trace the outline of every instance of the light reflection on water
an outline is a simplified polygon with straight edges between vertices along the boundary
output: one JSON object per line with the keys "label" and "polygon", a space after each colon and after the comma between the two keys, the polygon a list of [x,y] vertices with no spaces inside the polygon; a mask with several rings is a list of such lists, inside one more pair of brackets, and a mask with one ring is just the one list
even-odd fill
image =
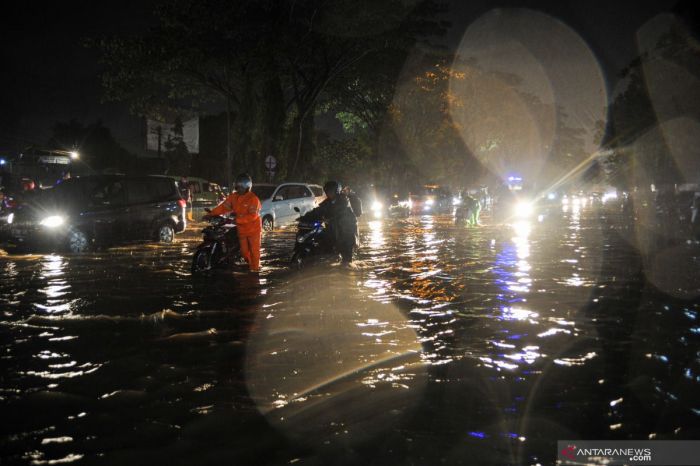
{"label": "light reflection on water", "polygon": [[[520,223],[474,229],[456,228],[448,217],[373,220],[362,225],[363,241],[358,270],[343,271],[330,264],[300,277],[286,270],[294,232],[282,231],[266,237],[263,276],[224,273],[200,280],[188,276],[189,254],[197,237],[183,238],[170,246],[136,245],[83,256],[3,257],[0,361],[7,367],[0,388],[0,406],[8,417],[0,441],[3,455],[38,462],[44,461],[146,454],[155,445],[163,445],[159,456],[181,459],[182,450],[175,447],[182,438],[195,447],[183,457],[197,463],[197,451],[221,444],[215,457],[241,462],[245,449],[222,438],[239,437],[263,462],[280,463],[310,455],[322,463],[340,453],[363,457],[362,446],[384,442],[388,448],[369,448],[387,463],[430,463],[471,460],[473,464],[547,464],[552,457],[551,438],[676,438],[692,436],[700,411],[697,305],[673,301],[636,281],[634,255],[610,230],[592,219],[585,208],[573,204],[560,223]],[[273,428],[255,421],[264,412]]]}

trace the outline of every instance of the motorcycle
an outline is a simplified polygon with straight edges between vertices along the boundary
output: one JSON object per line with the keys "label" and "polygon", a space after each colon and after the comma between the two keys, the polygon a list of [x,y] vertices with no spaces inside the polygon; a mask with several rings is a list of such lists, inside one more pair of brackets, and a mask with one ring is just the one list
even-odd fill
{"label": "motorcycle", "polygon": [[[314,256],[327,252],[321,239],[326,229],[325,225],[319,221],[302,221],[301,216],[297,219],[298,223],[294,249],[291,260],[292,267],[301,270],[310,260]],[[300,213],[299,207],[293,209],[298,213]]]}
{"label": "motorcycle", "polygon": [[478,214],[481,209],[480,203],[472,198],[468,197],[464,200],[461,199],[455,210],[455,226],[478,226]]}
{"label": "motorcycle", "polygon": [[[240,250],[240,246],[234,217],[228,216],[215,216],[208,219],[210,225],[206,227],[202,230],[203,240],[198,246],[194,254],[192,262],[191,271],[194,274],[206,272],[216,268],[225,268],[235,263],[241,259]],[[209,213],[209,208],[205,210]]]}

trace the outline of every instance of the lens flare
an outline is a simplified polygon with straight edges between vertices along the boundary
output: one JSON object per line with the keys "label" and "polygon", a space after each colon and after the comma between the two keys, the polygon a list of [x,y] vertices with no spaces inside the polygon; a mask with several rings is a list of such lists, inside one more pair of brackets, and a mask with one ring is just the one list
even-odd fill
{"label": "lens flare", "polygon": [[606,119],[607,91],[600,66],[590,49],[574,31],[563,23],[542,13],[526,9],[494,9],[470,25],[464,35],[453,64],[454,72],[450,80],[450,112],[460,131],[465,144],[484,165],[504,179],[513,168],[522,173],[527,180],[543,182],[563,177],[599,148]]}
{"label": "lens flare", "polygon": [[426,369],[421,357],[423,347],[410,323],[393,304],[376,302],[359,292],[354,277],[346,274],[322,271],[293,281],[279,297],[270,297],[276,304],[268,306],[267,311],[259,314],[255,325],[259,330],[253,334],[247,347],[246,382],[252,398],[269,422],[293,439],[317,446],[335,438],[336,432],[331,425],[342,425],[344,442],[352,443],[377,436],[391,429],[398,418],[390,412],[408,410],[421,399]]}

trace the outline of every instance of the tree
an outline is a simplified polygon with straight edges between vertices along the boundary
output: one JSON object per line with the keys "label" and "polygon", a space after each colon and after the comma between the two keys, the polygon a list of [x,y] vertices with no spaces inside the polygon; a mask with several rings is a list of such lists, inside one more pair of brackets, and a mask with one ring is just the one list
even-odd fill
{"label": "tree", "polygon": [[[616,184],[623,186],[642,186],[677,183],[700,176],[698,169],[692,162],[695,158],[694,153],[674,154],[672,148],[679,136],[667,130],[673,127],[674,120],[682,118],[697,120],[700,115],[697,102],[700,97],[700,53],[685,27],[680,22],[669,22],[665,33],[660,34],[654,45],[632,61],[622,72],[621,77],[626,86],[617,96],[611,106],[612,129],[613,133],[609,146],[615,153],[610,159],[611,171],[614,175]],[[687,173],[689,168],[697,173]]]}
{"label": "tree", "polygon": [[67,150],[77,149],[80,154],[80,160],[76,163],[88,170],[102,171],[107,170],[119,172],[128,172],[135,166],[135,155],[129,152],[117,143],[109,129],[103,126],[101,120],[86,126],[75,120],[67,122],[57,122],[53,129],[53,135],[48,144],[51,148],[61,148]]}
{"label": "tree", "polygon": [[126,39],[111,38],[93,41],[102,51],[102,62],[106,67],[103,82],[107,99],[129,102],[132,111],[142,114],[157,114],[174,107],[194,111],[204,102],[211,101],[225,105],[229,130],[226,173],[230,176],[236,154],[236,166],[254,171],[261,168],[264,155],[277,155],[283,172],[290,176],[300,176],[311,163],[314,146],[314,117],[319,104],[337,89],[330,85],[350,78],[346,73],[361,62],[381,68],[383,53],[405,49],[420,37],[444,32],[444,24],[432,19],[441,8],[433,1],[407,2],[399,0],[385,2],[338,0],[245,0],[234,2],[219,0],[176,0],[159,3],[157,10],[158,24],[145,35]]}

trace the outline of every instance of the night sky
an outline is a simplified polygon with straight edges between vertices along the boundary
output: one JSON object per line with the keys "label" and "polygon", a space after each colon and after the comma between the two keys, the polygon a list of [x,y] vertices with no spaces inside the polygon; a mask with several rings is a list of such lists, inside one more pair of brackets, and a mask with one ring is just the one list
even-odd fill
{"label": "night sky", "polygon": [[[122,145],[134,152],[142,152],[142,120],[129,115],[124,104],[102,104],[97,51],[82,46],[84,38],[116,34],[130,34],[146,29],[152,20],[150,15],[151,5],[148,1],[106,1],[97,2],[54,2],[46,5],[29,2],[11,2],[3,5],[5,23],[0,32],[2,39],[2,93],[0,97],[0,151],[11,151],[29,144],[45,145],[51,134],[51,128],[56,122],[74,119],[86,124],[101,119]],[[676,1],[651,0],[618,2],[614,1],[522,1],[494,2],[455,0],[451,4],[448,19],[453,25],[444,39],[451,48],[458,44],[467,26],[481,15],[495,7],[522,7],[544,12],[562,21],[574,30],[588,43],[600,62],[610,88],[614,87],[617,73],[636,55],[635,33],[640,26],[660,12],[671,11]]]}

